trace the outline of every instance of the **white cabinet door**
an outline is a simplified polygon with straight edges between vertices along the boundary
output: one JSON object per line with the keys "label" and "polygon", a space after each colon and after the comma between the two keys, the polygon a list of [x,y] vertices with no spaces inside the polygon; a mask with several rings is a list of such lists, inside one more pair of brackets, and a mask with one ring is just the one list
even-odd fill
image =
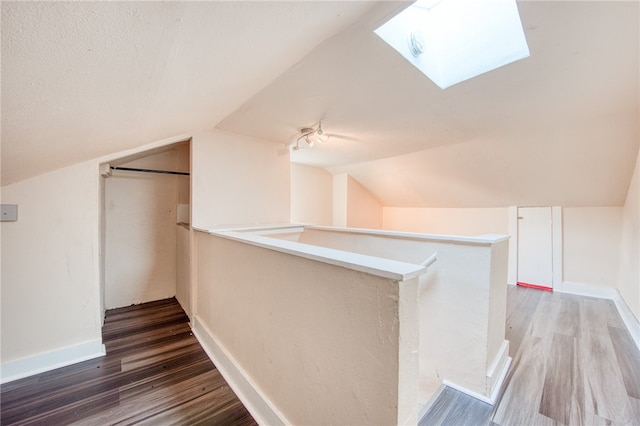
{"label": "white cabinet door", "polygon": [[553,287],[553,234],[552,207],[527,207],[518,209],[518,283],[549,288]]}

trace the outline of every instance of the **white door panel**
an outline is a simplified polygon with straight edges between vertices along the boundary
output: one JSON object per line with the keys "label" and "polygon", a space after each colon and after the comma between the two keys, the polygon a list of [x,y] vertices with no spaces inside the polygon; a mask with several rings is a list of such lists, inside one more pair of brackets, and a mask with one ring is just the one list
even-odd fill
{"label": "white door panel", "polygon": [[527,207],[518,209],[518,282],[551,288],[553,284],[553,238],[552,207]]}

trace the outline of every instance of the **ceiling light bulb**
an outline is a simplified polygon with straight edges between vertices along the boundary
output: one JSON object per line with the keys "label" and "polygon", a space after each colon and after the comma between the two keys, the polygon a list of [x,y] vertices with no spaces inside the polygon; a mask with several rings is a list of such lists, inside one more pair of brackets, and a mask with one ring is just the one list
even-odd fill
{"label": "ceiling light bulb", "polygon": [[298,143],[302,140],[307,143],[308,147],[313,147],[317,143],[323,143],[328,140],[329,136],[324,133],[321,126],[321,122],[318,123],[318,128],[316,129],[308,127],[302,128],[300,130],[300,135],[296,141],[296,145],[295,150],[299,149]]}
{"label": "ceiling light bulb", "polygon": [[319,143],[324,143],[327,141],[328,137],[328,136],[324,134],[324,132],[320,129],[316,132],[315,137],[316,141]]}
{"label": "ceiling light bulb", "polygon": [[323,131],[321,122],[319,122],[318,128],[315,133],[316,139],[319,143],[323,143],[327,141],[328,137]]}

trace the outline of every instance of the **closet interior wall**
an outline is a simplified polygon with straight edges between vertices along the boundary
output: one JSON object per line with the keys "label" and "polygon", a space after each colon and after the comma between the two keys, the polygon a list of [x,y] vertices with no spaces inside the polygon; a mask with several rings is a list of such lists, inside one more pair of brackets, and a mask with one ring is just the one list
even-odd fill
{"label": "closet interior wall", "polygon": [[[176,296],[176,284],[178,276],[177,223],[181,222],[183,227],[189,227],[189,176],[113,170],[111,176],[105,179],[104,197],[105,217],[105,262],[104,266],[105,308],[108,309],[172,297]],[[180,144],[171,149],[126,162],[119,162],[117,166],[143,169],[189,171],[189,144]]]}

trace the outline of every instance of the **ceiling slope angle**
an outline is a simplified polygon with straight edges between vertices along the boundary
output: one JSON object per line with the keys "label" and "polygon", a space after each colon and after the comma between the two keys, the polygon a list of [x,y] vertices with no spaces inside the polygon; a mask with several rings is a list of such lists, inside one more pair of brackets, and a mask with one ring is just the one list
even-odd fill
{"label": "ceiling slope angle", "polygon": [[76,163],[134,148],[158,141],[211,128],[302,58],[322,41],[361,18],[374,5],[368,2],[219,2],[3,2],[1,6],[2,102],[2,185]]}
{"label": "ceiling slope angle", "polygon": [[499,133],[458,144],[448,145],[408,154],[355,164],[327,168],[331,174],[348,174],[358,181],[386,206],[403,207],[427,207],[488,208],[514,205],[529,206],[599,207],[624,205],[638,150],[638,133],[621,119],[616,122],[593,126],[580,126],[578,122],[571,126],[559,125],[553,128],[536,130],[527,134]]}
{"label": "ceiling slope angle", "polygon": [[326,168],[333,173],[348,173],[365,185],[383,204],[408,206],[491,207],[525,203],[535,205],[615,206],[623,203],[638,152],[639,134],[639,31],[640,3],[600,1],[518,1],[517,6],[530,56],[461,82],[442,90],[373,32],[408,5],[370,15],[324,42],[222,121],[220,128],[287,144],[300,128],[314,126],[320,119],[327,133],[345,135],[313,148],[291,152],[292,162]]}

